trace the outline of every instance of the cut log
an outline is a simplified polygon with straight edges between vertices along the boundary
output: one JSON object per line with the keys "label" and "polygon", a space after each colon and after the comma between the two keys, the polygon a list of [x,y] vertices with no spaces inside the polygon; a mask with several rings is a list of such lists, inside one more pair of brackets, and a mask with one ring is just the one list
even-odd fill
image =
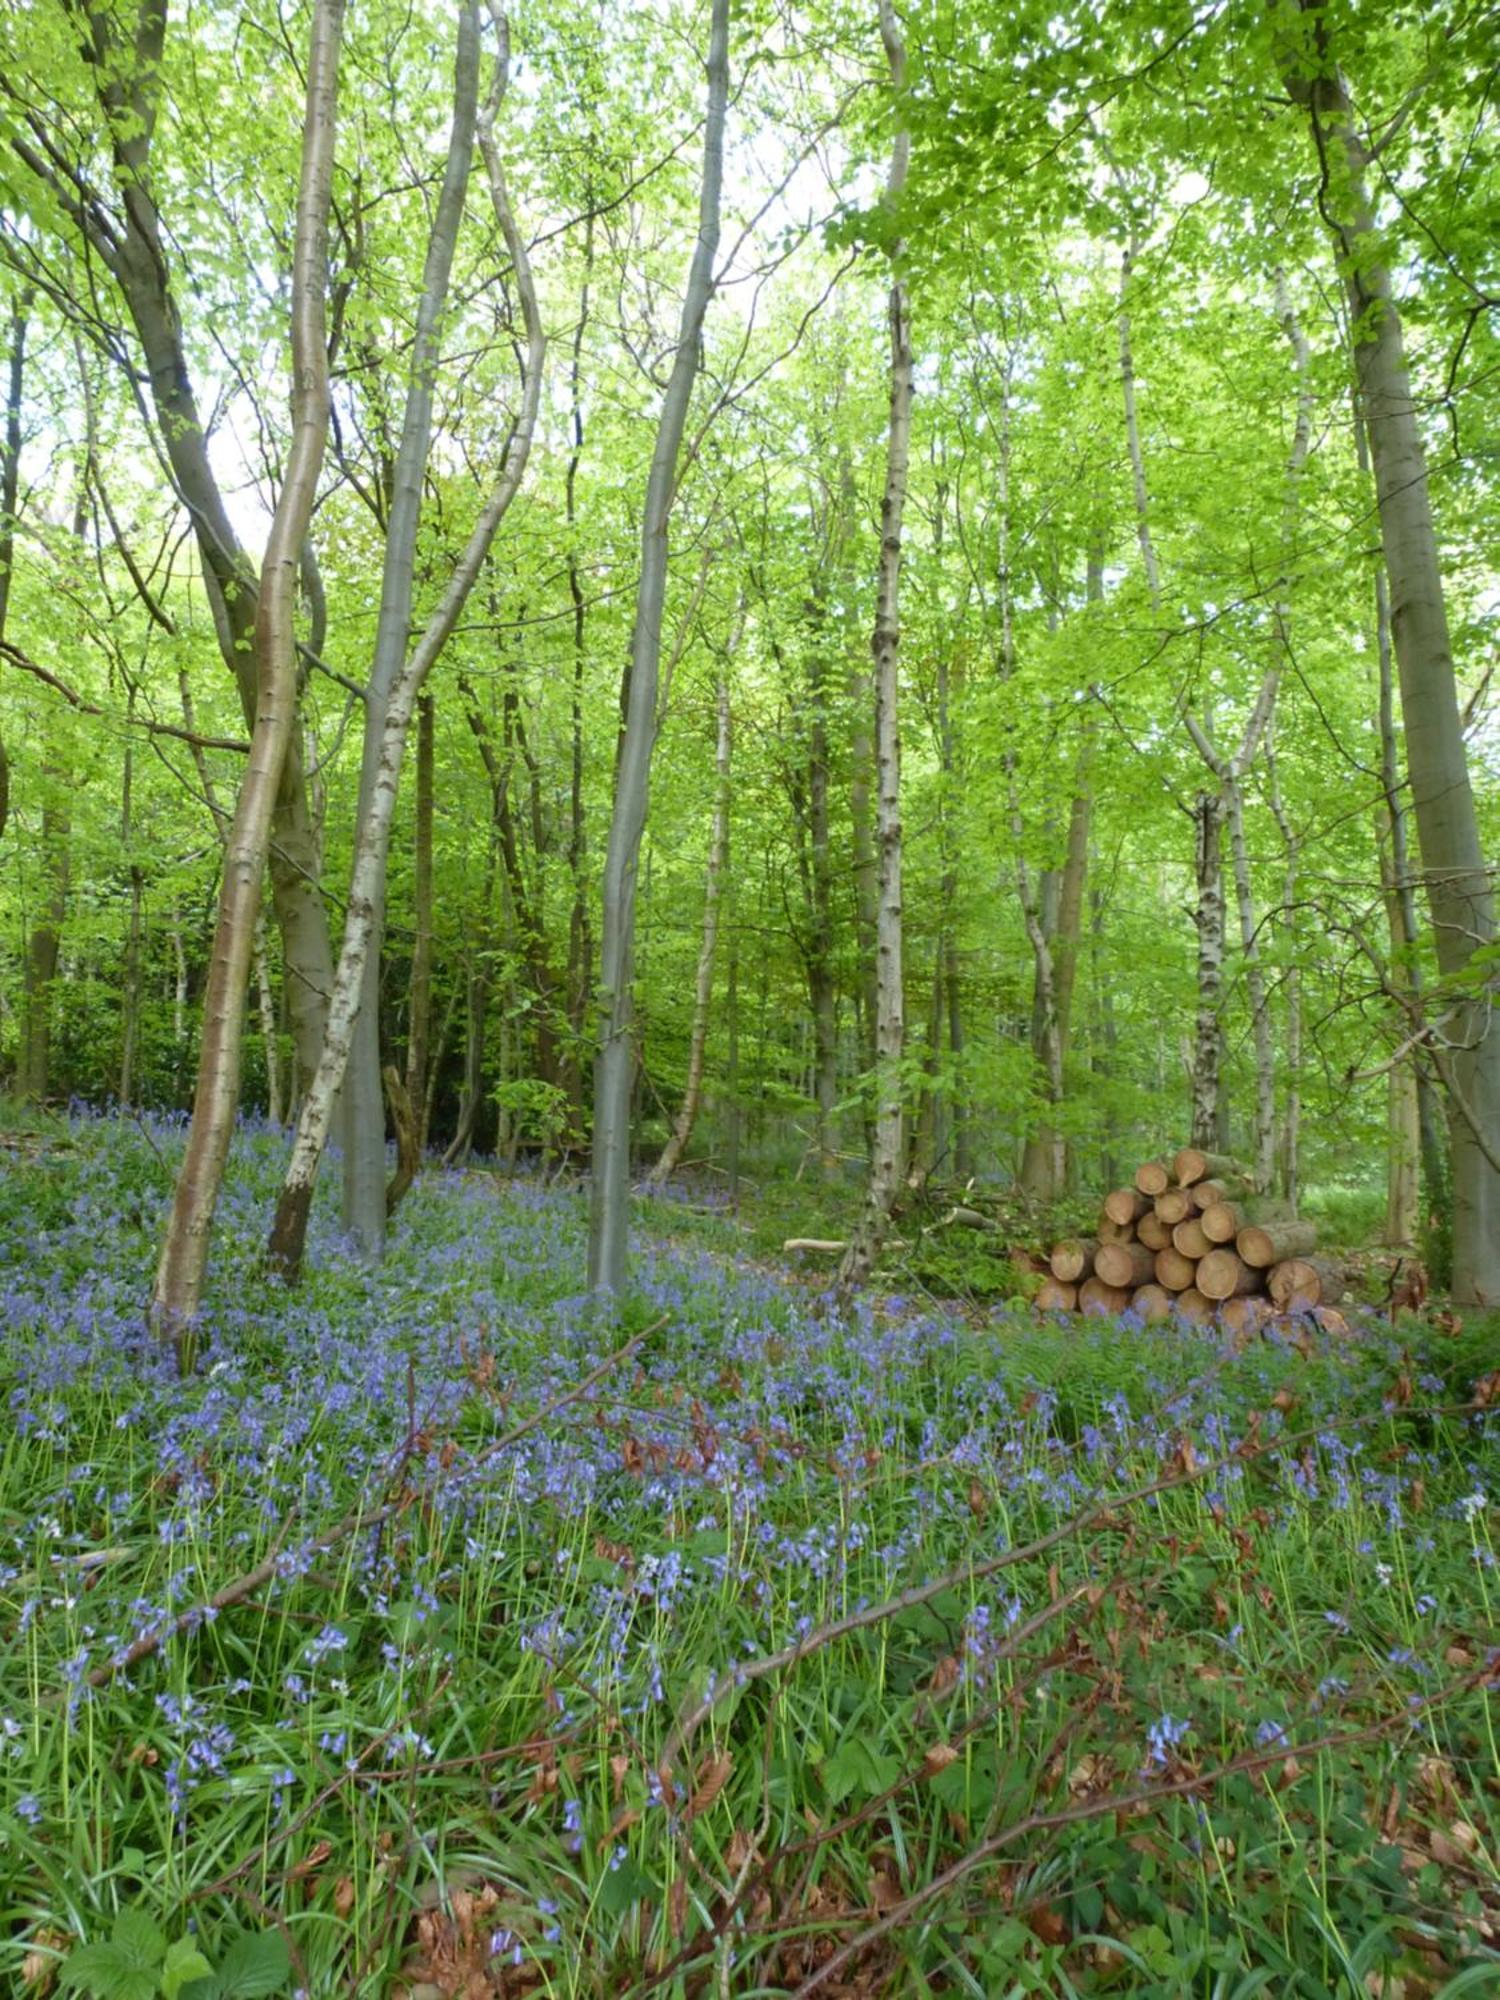
{"label": "cut log", "polygon": [[1154,1208],[1155,1216],[1170,1229],[1188,1218],[1193,1212],[1193,1202],[1191,1192],[1181,1189],[1168,1189],[1156,1197]]}
{"label": "cut log", "polygon": [[1189,1288],[1195,1281],[1196,1266],[1192,1260],[1185,1257],[1173,1245],[1157,1253],[1154,1269],[1156,1282],[1172,1293],[1179,1293]]}
{"label": "cut log", "polygon": [[1243,1261],[1233,1248],[1224,1247],[1210,1251],[1199,1263],[1197,1269],[1197,1286],[1207,1296],[1217,1301],[1263,1290],[1264,1270]]}
{"label": "cut log", "polygon": [[1107,1286],[1132,1290],[1150,1281],[1154,1272],[1156,1254],[1143,1242],[1101,1244],[1095,1258],[1094,1275]]}
{"label": "cut log", "polygon": [[1334,1306],[1344,1294],[1344,1276],[1342,1267],[1327,1257],[1295,1257],[1273,1265],[1268,1275],[1267,1285],[1271,1297],[1281,1310],[1308,1312],[1319,1306]]}
{"label": "cut log", "polygon": [[1322,1331],[1336,1337],[1346,1337],[1352,1332],[1349,1323],[1341,1312],[1332,1307],[1320,1306],[1314,1312],[1314,1320]]}
{"label": "cut log", "polygon": [[1189,1287],[1177,1295],[1174,1307],[1180,1316],[1196,1324],[1206,1324],[1213,1318],[1216,1308],[1215,1303],[1196,1287]]}
{"label": "cut log", "polygon": [[1148,1324],[1163,1321],[1169,1317],[1173,1308],[1174,1295],[1157,1283],[1149,1283],[1139,1287],[1134,1293],[1131,1303],[1131,1311]]}
{"label": "cut log", "polygon": [[1147,1245],[1154,1251],[1168,1247],[1171,1242],[1171,1231],[1167,1224],[1154,1213],[1149,1212],[1141,1217],[1136,1227],[1137,1236],[1140,1242]]}
{"label": "cut log", "polygon": [[1249,1180],[1249,1176],[1245,1168],[1231,1157],[1210,1153],[1189,1147],[1178,1152],[1173,1163],[1174,1176],[1180,1186],[1189,1186],[1208,1178]]}
{"label": "cut log", "polygon": [[1245,1263],[1263,1269],[1292,1258],[1303,1257],[1317,1247],[1317,1231],[1313,1224],[1306,1222],[1278,1222],[1274,1223],[1253,1223],[1240,1229],[1235,1240],[1236,1250]]}
{"label": "cut log", "polygon": [[1096,1276],[1088,1280],[1079,1288],[1078,1297],[1079,1308],[1084,1314],[1094,1316],[1116,1316],[1125,1311],[1132,1301],[1129,1290],[1107,1284]]}
{"label": "cut log", "polygon": [[1032,1301],[1036,1311],[1055,1311],[1072,1312],[1077,1308],[1078,1287],[1071,1283],[1049,1278],[1043,1282]]}
{"label": "cut log", "polygon": [[1204,1233],[1211,1244],[1233,1244],[1240,1229],[1248,1226],[1250,1220],[1239,1203],[1226,1199],[1215,1202],[1202,1210],[1200,1219]]}
{"label": "cut log", "polygon": [[792,1238],[784,1241],[783,1248],[784,1253],[799,1252],[816,1252],[830,1254],[843,1252],[847,1247],[846,1241],[842,1239]]}
{"label": "cut log", "polygon": [[1139,1217],[1150,1209],[1151,1203],[1145,1195],[1132,1188],[1121,1188],[1113,1191],[1106,1196],[1103,1206],[1104,1214],[1117,1224],[1128,1225],[1135,1223]]}
{"label": "cut log", "polygon": [[1098,1242],[1126,1242],[1135,1240],[1136,1230],[1134,1223],[1124,1224],[1117,1223],[1106,1213],[1101,1213],[1096,1232]]}
{"label": "cut log", "polygon": [[1226,1329],[1237,1334],[1252,1336],[1257,1334],[1271,1316],[1273,1309],[1269,1300],[1261,1295],[1251,1294],[1228,1298],[1220,1306],[1220,1319]]}
{"label": "cut log", "polygon": [[1196,1262],[1213,1247],[1198,1217],[1193,1217],[1177,1224],[1172,1232],[1173,1246],[1185,1256]]}
{"label": "cut log", "polygon": [[1154,1197],[1165,1191],[1170,1184],[1172,1176],[1168,1167],[1160,1161],[1151,1161],[1143,1164],[1137,1168],[1134,1177],[1134,1186],[1144,1194]]}
{"label": "cut log", "polygon": [[1215,1203],[1230,1198],[1230,1185],[1221,1179],[1208,1179],[1193,1184],[1188,1191],[1190,1199],[1195,1209],[1202,1212]]}
{"label": "cut log", "polygon": [[1093,1274],[1097,1243],[1091,1239],[1065,1239],[1057,1244],[1052,1251],[1049,1261],[1051,1276],[1059,1282],[1073,1284]]}

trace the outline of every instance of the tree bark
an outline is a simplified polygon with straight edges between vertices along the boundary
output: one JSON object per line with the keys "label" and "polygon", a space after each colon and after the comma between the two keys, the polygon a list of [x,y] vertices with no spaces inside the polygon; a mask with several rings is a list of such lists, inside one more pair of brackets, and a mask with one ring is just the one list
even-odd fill
{"label": "tree bark", "polygon": [[[5,637],[9,601],[12,584],[23,430],[22,426],[25,361],[29,301],[25,295],[12,300],[7,358],[4,432],[0,444],[0,641]],[[4,833],[9,811],[9,764],[4,742],[0,739],[0,837]]]}
{"label": "tree bark", "polygon": [[1225,926],[1221,841],[1224,807],[1220,791],[1204,792],[1198,796],[1195,815],[1197,831],[1196,853],[1197,1003],[1195,1042],[1191,1074],[1191,1142],[1197,1147],[1214,1147],[1218,1141],[1221,1038],[1219,1011],[1222,988]]}
{"label": "tree bark", "polygon": [[[381,597],[366,695],[357,825],[361,831],[370,823],[380,778],[392,692],[408,656],[415,580],[415,550],[431,443],[435,380],[440,361],[449,282],[473,155],[480,70],[479,0],[461,0],[458,17],[451,123],[444,169],[427,244],[410,356],[402,426],[392,469],[387,512]],[[367,868],[369,909],[356,912],[352,899],[346,924],[369,930],[361,955],[360,989],[342,1086],[341,1123],[343,1146],[342,1222],[359,1256],[377,1262],[384,1251],[386,1216],[385,1098],[382,1085],[379,1012],[380,961],[384,927],[385,867]]]}
{"label": "tree bark", "polygon": [[1374,467],[1414,810],[1439,968],[1454,994],[1448,1014],[1434,1029],[1447,1041],[1454,1089],[1449,1118],[1453,1214],[1452,1297],[1462,1305],[1493,1305],[1500,1300],[1500,1174],[1489,1155],[1500,1153],[1500,1036],[1492,969],[1475,978],[1469,962],[1496,941],[1495,911],[1469,776],[1426,465],[1387,258],[1365,180],[1370,158],[1331,45],[1324,0],[1298,0],[1307,40],[1288,66],[1290,92],[1307,107],[1323,179],[1320,198],[1348,290],[1355,365]]}
{"label": "tree bark", "polygon": [[601,1018],[595,1073],[588,1271],[591,1292],[619,1296],[627,1280],[630,1111],[634,1066],[632,1024],[637,873],[649,802],[650,771],[657,721],[658,683],[669,550],[668,531],[677,484],[679,455],[698,367],[702,327],[715,282],[728,96],[729,0],[713,0],[706,70],[708,86],[697,242],[691,262],[672,367],[660,411],[643,512],[641,552],[624,721],[604,870],[601,940]]}
{"label": "tree bark", "polygon": [[732,724],[727,675],[720,678],[717,695],[716,792],[711,838],[705,876],[705,904],[696,976],[688,1064],[683,1099],[670,1136],[649,1178],[656,1187],[665,1183],[679,1165],[696,1120],[702,1087],[721,905],[721,890],[728,857],[731,774]]}
{"label": "tree bark", "polygon": [[[414,934],[410,979],[406,1065],[404,1087],[411,1110],[415,1149],[418,1159],[426,1142],[426,1109],[432,1005],[433,912],[433,837],[435,726],[434,698],[426,691],[418,699],[414,845]],[[395,1204],[387,1196],[388,1213],[394,1213]]]}
{"label": "tree bark", "polygon": [[594,228],[591,184],[585,183],[585,201],[589,211],[585,226],[583,280],[570,364],[571,448],[565,475],[565,513],[568,535],[567,573],[572,610],[572,666],[570,696],[570,768],[568,866],[571,888],[566,992],[568,1029],[563,1078],[569,1109],[569,1140],[580,1144],[585,1130],[585,1068],[583,1054],[591,996],[593,945],[587,877],[587,830],[584,791],[584,701],[587,658],[585,597],[577,540],[577,478],[583,452],[582,351],[590,316],[594,250]]}
{"label": "tree bark", "polygon": [[[875,707],[876,836],[879,862],[879,889],[876,919],[876,1105],[868,1190],[863,1215],[839,1264],[838,1285],[844,1293],[865,1280],[873,1267],[891,1215],[904,1161],[904,1093],[901,1072],[904,1038],[901,776],[899,709],[900,584],[903,523],[909,461],[913,372],[909,308],[903,272],[904,245],[898,241],[891,249],[889,402],[885,486],[881,510],[881,541],[872,654]],[[886,189],[887,200],[894,205],[905,187],[910,145],[900,101],[906,82],[906,54],[891,0],[879,0],[879,18],[898,118]]]}
{"label": "tree bark", "polygon": [[[478,121],[478,140],[487,168],[493,206],[512,262],[526,335],[521,405],[494,488],[487,498],[438,603],[391,686],[385,709],[379,761],[368,807],[359,826],[344,935],[317,1074],[305,1097],[268,1244],[270,1264],[291,1279],[300,1271],[313,1190],[366,994],[367,967],[377,946],[390,839],[408,728],[418,695],[467,602],[500,523],[520,488],[539,409],[545,344],[529,262],[513,216],[492,129],[508,76],[508,38],[503,15],[496,16],[500,38],[495,85]],[[379,1240],[384,1241],[385,1185],[383,1172],[379,1189],[381,1212]]]}
{"label": "tree bark", "polygon": [[199,1310],[213,1219],[238,1101],[245,994],[275,801],[296,725],[295,597],[299,560],[313,506],[329,422],[329,384],[326,333],[327,230],[332,180],[343,0],[316,0],[311,28],[292,279],[292,443],[270,530],[256,606],[255,639],[257,698],[250,751],[225,854],[192,1118],[156,1277],[151,1317],[159,1333],[177,1340],[180,1363],[190,1365],[193,1323]]}

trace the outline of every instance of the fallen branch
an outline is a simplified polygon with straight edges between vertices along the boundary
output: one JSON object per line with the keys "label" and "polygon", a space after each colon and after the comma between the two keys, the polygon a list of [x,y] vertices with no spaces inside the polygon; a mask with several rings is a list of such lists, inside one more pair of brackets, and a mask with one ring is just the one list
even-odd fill
{"label": "fallen branch", "polygon": [[[206,1599],[187,1608],[164,1630],[143,1635],[109,1661],[91,1670],[83,1679],[90,1688],[102,1688],[119,1674],[160,1650],[168,1642],[211,1621],[223,1611],[241,1604],[274,1578],[283,1558],[281,1548]],[[664,1315],[611,1355],[573,1387],[484,1448],[467,1468],[471,1474],[564,1408],[585,1396],[596,1384],[636,1353],[644,1340],[666,1322]],[[432,1489],[433,1481],[426,1486],[373,1506],[352,1509],[336,1523],[300,1545],[299,1558],[322,1553],[395,1517]],[[52,1700],[66,1699],[65,1694],[53,1694]]]}

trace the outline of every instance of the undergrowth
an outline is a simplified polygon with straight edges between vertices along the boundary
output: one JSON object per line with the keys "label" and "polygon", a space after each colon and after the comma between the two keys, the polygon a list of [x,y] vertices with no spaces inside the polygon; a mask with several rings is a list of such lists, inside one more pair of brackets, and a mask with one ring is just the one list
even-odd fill
{"label": "undergrowth", "polygon": [[[307,1995],[828,1993],[1449,1996],[1498,1987],[1494,1428],[1469,1399],[1494,1360],[1496,1325],[1380,1327],[1231,1348],[1191,1331],[1037,1322],[1017,1306],[963,1314],[914,1295],[863,1302],[849,1315],[744,1258],[744,1231],[682,1200],[641,1204],[636,1292],[613,1322],[584,1297],[581,1199],[530,1181],[430,1174],[406,1202],[381,1271],[349,1262],[320,1203],[303,1288],[289,1295],[262,1277],[257,1253],[283,1146],[253,1131],[236,1144],[197,1372],[182,1383],[140,1318],[179,1135],[172,1128],[80,1118],[0,1178],[5,1439],[0,1457],[0,1967],[6,1990],[34,1993],[126,1919],[154,1930],[157,1958],[219,1966],[274,1933]],[[267,1580],[215,1614],[211,1597],[267,1561]],[[381,1517],[333,1541],[330,1528],[361,1506]]]}

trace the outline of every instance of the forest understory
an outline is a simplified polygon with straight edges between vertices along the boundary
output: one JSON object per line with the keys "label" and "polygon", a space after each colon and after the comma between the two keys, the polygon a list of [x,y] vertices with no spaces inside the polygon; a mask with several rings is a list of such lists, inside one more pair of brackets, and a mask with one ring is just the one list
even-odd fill
{"label": "forest understory", "polygon": [[11,1126],[0,1199],[6,1438],[0,1460],[1,1978],[17,1992],[325,1995],[1047,1994],[1432,1996],[1491,1991],[1500,1977],[1500,1622],[1495,1601],[1497,1320],[1349,1305],[1350,1332],[1232,1340],[1198,1327],[1038,1316],[1015,1264],[1007,1298],[986,1266],[915,1269],[899,1249],[852,1307],[775,1256],[785,1211],[748,1197],[738,1217],[696,1177],[635,1201],[639,1276],[616,1313],[578,1287],[587,1202],[577,1187],[483,1165],[418,1178],[378,1270],[343,1257],[332,1199],[314,1211],[310,1271],[296,1291],[265,1275],[260,1221],[274,1194],[285,1141],[250,1127],[236,1141],[223,1200],[223,1245],[190,1380],[142,1320],[140,1269],[169,1203],[181,1123],[83,1114]]}

